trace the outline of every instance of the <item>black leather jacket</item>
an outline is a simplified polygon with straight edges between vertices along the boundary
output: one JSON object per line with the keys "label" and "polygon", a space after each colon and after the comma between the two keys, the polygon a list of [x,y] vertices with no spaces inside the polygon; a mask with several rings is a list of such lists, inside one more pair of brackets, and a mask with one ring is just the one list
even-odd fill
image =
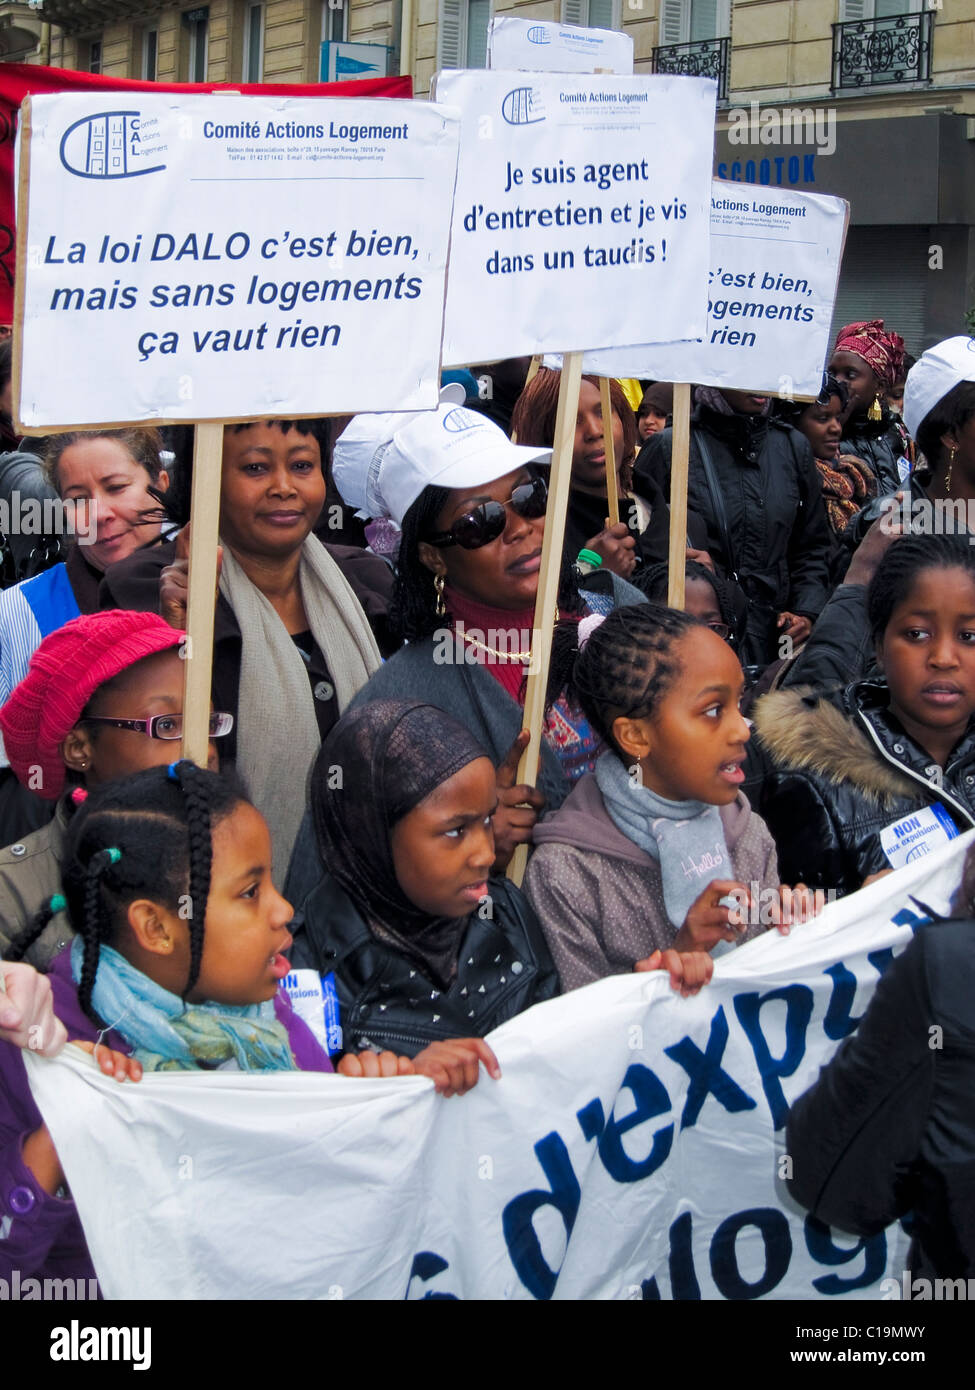
{"label": "black leather jacket", "polygon": [[975,921],[951,920],[925,926],[885,973],[855,1034],[846,1040],[813,1088],[794,1103],[788,1121],[786,1147],[794,1162],[790,1193],[819,1220],[861,1236],[872,1236],[909,1211],[914,1211],[914,1241],[910,1262],[914,1276],[952,1278],[975,1276],[975,1108],[971,1103],[975,1081]]}
{"label": "black leather jacket", "polygon": [[887,709],[888,692],[884,682],[864,680],[830,696],[801,688],[777,691],[758,702],[754,712],[756,734],[772,765],[763,782],[760,810],[776,842],[781,880],[834,889],[842,895],[858,890],[867,876],[890,867],[879,838],[882,829],[924,807],[941,804],[961,834],[975,826],[975,721],[958,743],[943,770],[907,735]]}
{"label": "black leather jacket", "polygon": [[446,990],[425,976],[418,963],[377,938],[340,886],[327,876],[306,900],[294,928],[295,944],[289,956],[294,967],[334,973],[345,1050],[388,1049],[411,1058],[435,1041],[484,1035],[524,1010],[559,993],[558,977],[535,914],[523,895],[503,878],[491,878],[489,885],[493,917],[484,918],[472,913],[458,958],[456,974]]}

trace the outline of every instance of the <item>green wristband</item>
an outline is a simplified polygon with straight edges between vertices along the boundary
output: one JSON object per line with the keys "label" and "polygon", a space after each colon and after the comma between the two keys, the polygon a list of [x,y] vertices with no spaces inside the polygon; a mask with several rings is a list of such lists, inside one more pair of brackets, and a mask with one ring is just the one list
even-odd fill
{"label": "green wristband", "polygon": [[586,548],[582,548],[578,554],[576,563],[589,565],[594,568],[600,567],[603,562],[602,557],[598,553]]}

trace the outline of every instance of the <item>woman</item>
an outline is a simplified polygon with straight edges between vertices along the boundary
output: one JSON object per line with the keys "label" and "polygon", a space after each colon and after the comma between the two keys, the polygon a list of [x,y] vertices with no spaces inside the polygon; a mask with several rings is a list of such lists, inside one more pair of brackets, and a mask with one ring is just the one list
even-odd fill
{"label": "woman", "polygon": [[857,514],[878,492],[877,480],[868,464],[854,455],[842,452],[843,416],[849,402],[849,391],[844,383],[826,372],[819,396],[814,403],[781,401],[776,405],[776,415],[804,435],[810,445],[822,485],[823,497],[831,527],[836,534],[842,533]]}
{"label": "woman", "polygon": [[[769,417],[769,398],[749,392],[697,387],[692,415],[688,505],[707,522],[707,549],[714,561],[743,588],[749,603],[748,623],[741,655],[742,663],[762,668],[781,654],[781,637],[798,644],[806,638],[827,597],[829,565],[833,547],[820,484],[808,444],[789,427]],[[645,479],[669,493],[672,431],[666,430],[650,438],[635,465],[635,485],[639,488]]]}
{"label": "woman", "polygon": [[[348,702],[380,664],[380,653],[359,597],[380,611],[386,604],[369,582],[378,570],[380,587],[387,584],[388,570],[376,557],[352,550],[348,580],[330,551],[311,533],[325,503],[326,487],[315,421],[271,421],[225,427],[220,500],[220,529],[223,551],[216,616],[212,691],[216,706],[234,716],[235,730],[227,749],[271,829],[276,884],[282,881],[305,806],[307,777],[322,740]],[[185,628],[187,565],[173,543],[116,569],[106,579],[102,602],[126,608],[159,611],[174,626]]]}
{"label": "woman", "polygon": [[[61,863],[69,819],[89,788],[156,765],[169,765],[180,753],[185,667],[178,650],[186,635],[153,614],[113,611],[77,617],[44,639],[33,656],[29,671],[0,712],[0,724],[14,775],[56,809],[52,821],[0,852],[0,954],[28,924],[45,901],[61,890]],[[26,958],[43,969],[71,935],[63,909],[56,914]],[[223,712],[211,717],[211,740],[225,736],[233,721]],[[216,770],[218,749],[210,742],[210,766]]]}
{"label": "woman", "polygon": [[492,818],[497,801],[494,766],[474,736],[441,710],[421,700],[376,700],[343,717],[323,745],[312,779],[312,808],[319,851],[328,871],[298,914],[291,963],[334,975],[346,1049],[387,1048],[411,1058],[433,1043],[482,1036],[519,1012],[558,993],[557,978],[537,920],[519,890],[502,878],[489,878],[494,857]]}
{"label": "woman", "polygon": [[886,970],[862,1019],[811,1088],[790,1109],[785,1147],[793,1162],[789,1191],[817,1220],[864,1237],[873,1236],[909,1212],[913,1213],[911,1275],[954,1279],[975,1276],[975,1123],[970,1098],[975,1088],[975,1013],[975,853],[970,849],[955,906],[956,918],[922,927],[905,950]]}
{"label": "woman", "polygon": [[849,324],[840,329],[828,365],[828,372],[848,387],[849,401],[845,415],[841,452],[853,454],[867,463],[876,477],[881,495],[893,493],[906,481],[911,468],[907,440],[894,424],[886,398],[902,369],[905,342],[898,334],[884,332],[883,319]]}
{"label": "woman", "polygon": [[[599,557],[602,568],[630,580],[638,567],[667,557],[669,534],[669,512],[662,492],[651,483],[641,496],[633,491],[633,468],[638,442],[634,415],[617,381],[610,380],[610,395],[613,414],[613,444],[617,470],[621,521],[607,526],[606,463],[600,380],[597,376],[582,377],[573,448],[572,479],[566,525],[564,553],[571,562],[585,549],[584,563]],[[519,396],[512,419],[512,434],[521,443],[553,447],[561,371],[542,368]],[[698,518],[690,516],[688,526],[695,531],[696,543],[703,545],[706,536]]]}

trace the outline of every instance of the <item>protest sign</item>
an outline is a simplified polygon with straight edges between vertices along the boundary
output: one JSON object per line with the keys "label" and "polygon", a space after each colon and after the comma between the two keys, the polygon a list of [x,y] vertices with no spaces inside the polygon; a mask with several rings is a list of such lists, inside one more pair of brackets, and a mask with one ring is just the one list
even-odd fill
{"label": "protest sign", "polygon": [[710,233],[711,261],[708,277],[708,322],[702,340],[586,354],[584,371],[615,376],[630,376],[798,396],[818,394],[830,344],[829,332],[850,206],[840,198],[717,181],[712,184]]}
{"label": "protest sign", "polygon": [[[13,315],[13,291],[15,276],[14,143],[21,103],[26,96],[57,91],[79,90],[158,93],[162,90],[182,94],[223,90],[219,84],[166,83],[136,80],[44,66],[2,62],[0,66],[0,324],[11,323]],[[412,83],[409,76],[367,79],[362,81],[325,84],[230,84],[233,90],[242,94],[260,94],[268,98],[289,96],[304,97],[396,97],[408,99],[412,96]]]}
{"label": "protest sign", "polygon": [[458,366],[519,355],[610,347],[652,338],[662,341],[702,336],[705,327],[710,173],[716,86],[698,78],[527,75],[522,81],[510,73],[449,71],[436,75],[436,98],[461,109],[462,124],[444,335],[444,364]]}
{"label": "protest sign", "polygon": [[633,41],[631,36],[615,30],[567,25],[546,21],[524,20],[504,15],[492,18],[488,32],[488,67],[493,70],[521,70],[539,72],[615,73],[621,75],[633,75]]}
{"label": "protest sign", "polygon": [[14,379],[20,425],[31,430],[136,422],[281,418],[367,410],[433,408],[438,399],[440,331],[458,132],[456,115],[422,103],[198,97],[71,94],[38,97],[25,104],[16,312],[22,325]]}
{"label": "protest sign", "polygon": [[616,976],[536,1007],[489,1035],[503,1072],[460,1099],[440,1100],[425,1079],[364,1080],[291,1074],[157,1074],[121,1088],[86,1059],[52,1062],[25,1053],[33,1091],[62,1160],[103,1289],[108,1298],[465,1298],[790,1299],[899,1298],[908,1242],[900,1224],[865,1240],[830,1229],[798,1208],[784,1187],[783,1140],[787,1111],[862,1016],[880,976],[923,923],[925,908],[946,912],[972,833],[838,902],[787,937],[771,932],[717,960],[713,982],[692,999],[680,999],[663,974]]}

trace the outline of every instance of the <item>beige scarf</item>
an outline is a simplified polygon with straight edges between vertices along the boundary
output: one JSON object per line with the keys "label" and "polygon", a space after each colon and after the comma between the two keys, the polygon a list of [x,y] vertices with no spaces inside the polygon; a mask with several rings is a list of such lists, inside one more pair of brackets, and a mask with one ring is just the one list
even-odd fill
{"label": "beige scarf", "polygon": [[[219,589],[231,606],[243,636],[237,718],[237,765],[255,805],[267,821],[271,832],[273,882],[281,888],[306,805],[309,774],[321,742],[306,664],[270,601],[257,589],[225,545]],[[327,662],[341,712],[381,663],[380,653],[364,613],[344,575],[318,539],[311,534],[303,544],[299,571],[302,599],[312,635]]]}

